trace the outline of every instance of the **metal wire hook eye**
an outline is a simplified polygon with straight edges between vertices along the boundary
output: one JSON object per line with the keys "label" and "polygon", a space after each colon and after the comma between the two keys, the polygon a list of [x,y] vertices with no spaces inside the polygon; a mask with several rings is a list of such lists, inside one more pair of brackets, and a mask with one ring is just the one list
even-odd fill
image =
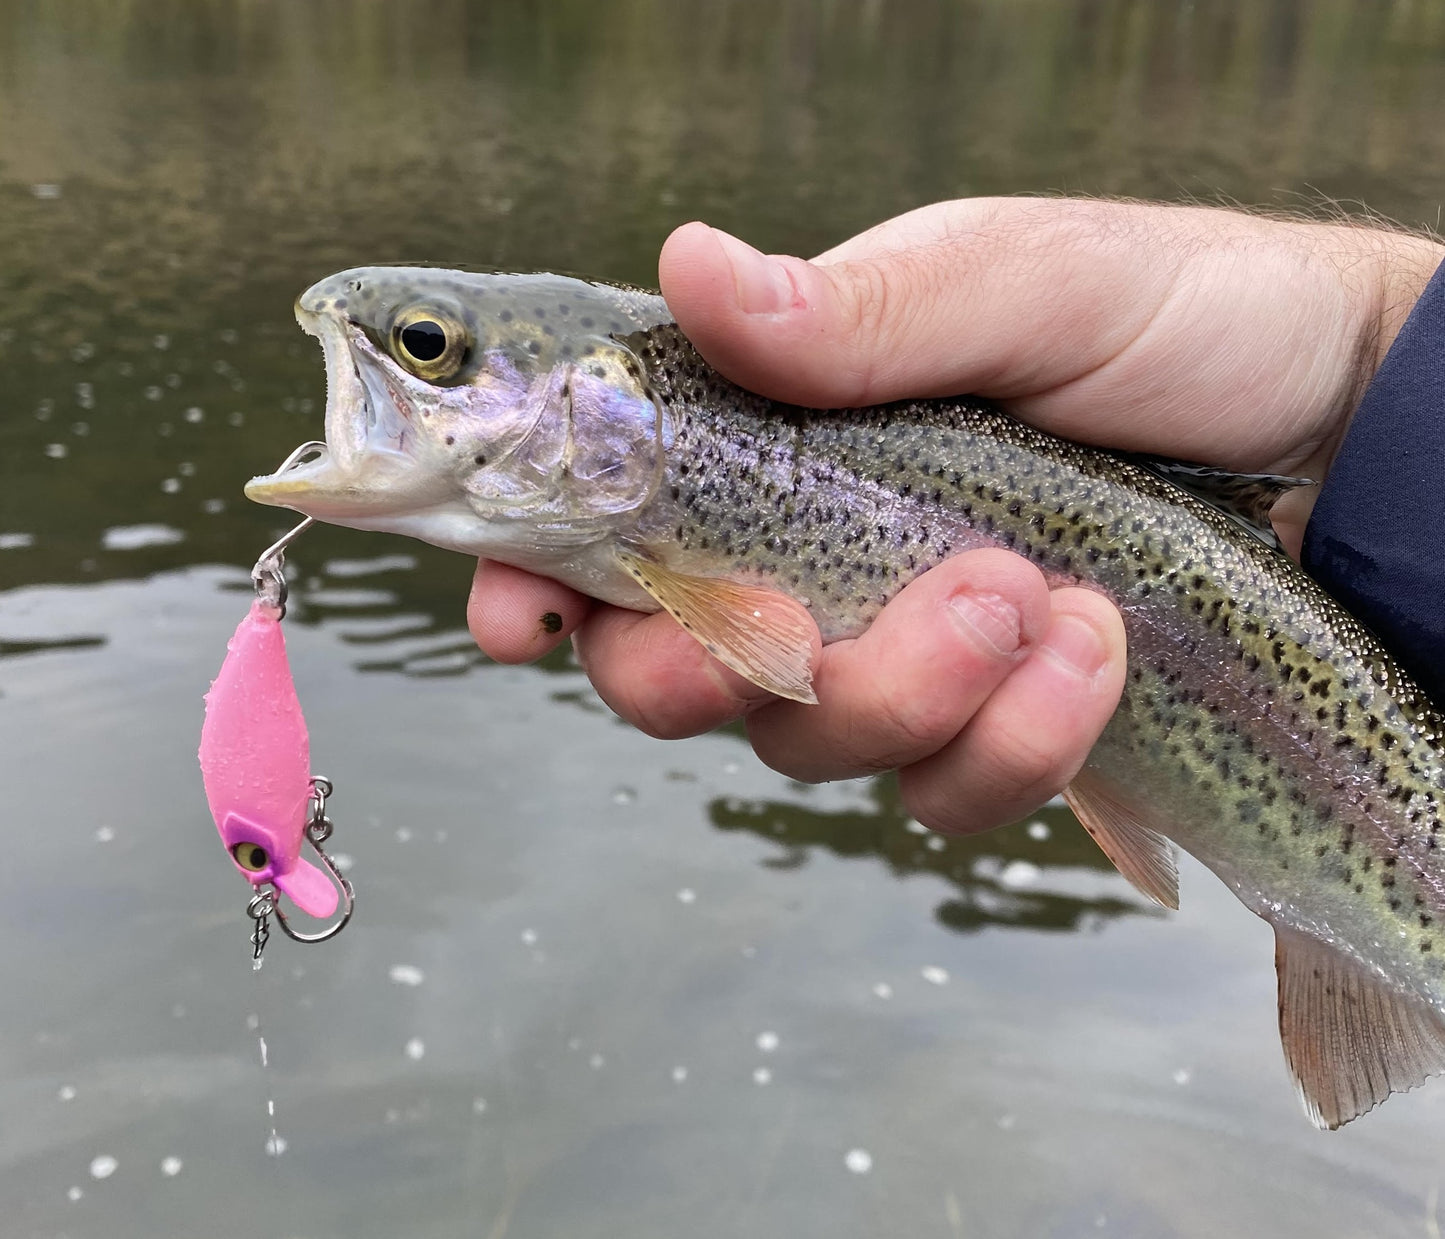
{"label": "metal wire hook eye", "polygon": [[[256,594],[260,601],[276,610],[278,620],[285,617],[288,589],[284,574],[285,551],[296,538],[315,521],[309,515],[264,551],[252,567],[251,576]],[[317,450],[326,450],[326,443],[319,441],[307,441],[292,451],[275,472],[282,473],[298,464],[304,456]]]}

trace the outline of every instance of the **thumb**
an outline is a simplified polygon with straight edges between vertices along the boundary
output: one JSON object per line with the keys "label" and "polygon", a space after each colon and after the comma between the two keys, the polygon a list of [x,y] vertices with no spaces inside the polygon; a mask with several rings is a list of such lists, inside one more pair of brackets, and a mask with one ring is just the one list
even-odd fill
{"label": "thumb", "polygon": [[711,364],[737,383],[782,401],[813,406],[849,407],[903,398],[971,392],[1011,398],[1052,389],[1109,362],[1141,334],[1168,296],[1177,267],[1160,222],[1179,219],[1177,209],[1130,204],[1012,198],[963,200],[930,205],[879,225],[814,260],[763,254],[726,233],[695,222],[676,229],[659,258],[662,289],[680,325]]}

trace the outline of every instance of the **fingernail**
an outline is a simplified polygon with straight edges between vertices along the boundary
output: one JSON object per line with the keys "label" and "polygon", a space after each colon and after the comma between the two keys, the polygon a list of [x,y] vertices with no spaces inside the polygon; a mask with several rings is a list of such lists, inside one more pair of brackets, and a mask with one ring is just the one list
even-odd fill
{"label": "fingernail", "polygon": [[969,638],[988,651],[1000,657],[1010,657],[1018,651],[1021,643],[1021,615],[1019,609],[1000,596],[991,594],[973,594],[958,592],[949,599],[950,612],[964,629]]}
{"label": "fingernail", "polygon": [[1108,659],[1109,649],[1095,628],[1080,617],[1062,613],[1053,618],[1041,648],[1083,676],[1092,677],[1102,670]]}
{"label": "fingernail", "polygon": [[714,229],[714,233],[723,249],[732,268],[739,307],[747,314],[776,314],[793,307],[801,300],[786,266],[727,233]]}

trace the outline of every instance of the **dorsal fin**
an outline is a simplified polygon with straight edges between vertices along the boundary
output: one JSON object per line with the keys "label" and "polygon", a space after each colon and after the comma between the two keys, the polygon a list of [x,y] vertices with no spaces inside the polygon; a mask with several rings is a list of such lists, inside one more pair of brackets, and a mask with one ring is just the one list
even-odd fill
{"label": "dorsal fin", "polygon": [[1276,925],[1276,960],[1279,988],[1279,1020],[1284,1053],[1307,1111],[1317,1126],[1332,1130],[1374,1107],[1392,1092],[1408,1090],[1445,1068],[1445,1018],[1422,1001],[1389,988],[1380,978],[1333,947],[1298,930]]}
{"label": "dorsal fin", "polygon": [[1275,548],[1279,549],[1279,542],[1269,518],[1270,511],[1282,495],[1298,487],[1317,484],[1313,479],[1271,474],[1247,474],[1150,455],[1129,453],[1128,460],[1176,485],[1219,510]]}

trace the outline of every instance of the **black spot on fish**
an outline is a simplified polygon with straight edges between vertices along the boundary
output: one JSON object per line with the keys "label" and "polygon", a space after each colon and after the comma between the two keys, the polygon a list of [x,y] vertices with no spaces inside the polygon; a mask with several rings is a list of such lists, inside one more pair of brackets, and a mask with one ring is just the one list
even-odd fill
{"label": "black spot on fish", "polygon": [[554,635],[561,631],[563,624],[562,618],[558,613],[549,611],[544,613],[540,618],[540,625],[546,633]]}

